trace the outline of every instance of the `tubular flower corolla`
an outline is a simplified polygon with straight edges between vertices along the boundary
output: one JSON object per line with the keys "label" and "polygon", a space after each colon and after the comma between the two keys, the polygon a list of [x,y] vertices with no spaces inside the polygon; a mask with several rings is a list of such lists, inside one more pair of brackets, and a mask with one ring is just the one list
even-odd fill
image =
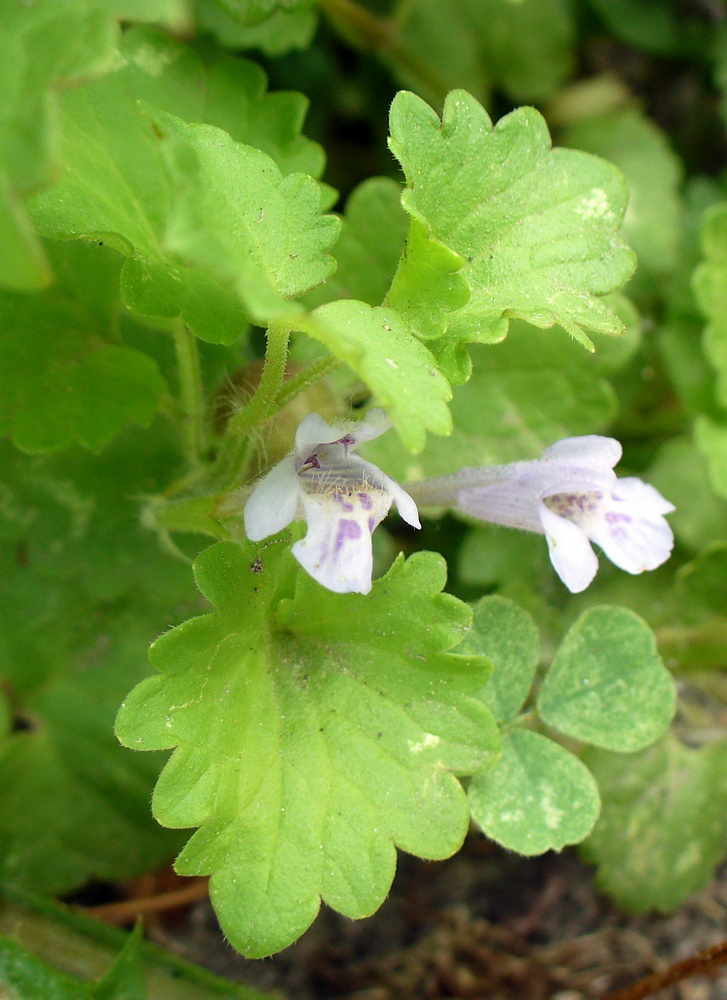
{"label": "tubular flower corolla", "polygon": [[663,515],[676,509],[653,487],[634,477],[617,479],[613,469],[622,454],[621,446],[617,440],[597,435],[563,439],[546,449],[541,459],[496,466],[463,469],[452,475],[407,485],[419,506],[445,506],[481,520],[535,532],[546,535],[551,562],[564,584],[573,594],[584,590],[595,576],[599,563],[590,543],[595,542],[615,565],[634,575],[658,567],[669,557],[673,546],[673,534]]}

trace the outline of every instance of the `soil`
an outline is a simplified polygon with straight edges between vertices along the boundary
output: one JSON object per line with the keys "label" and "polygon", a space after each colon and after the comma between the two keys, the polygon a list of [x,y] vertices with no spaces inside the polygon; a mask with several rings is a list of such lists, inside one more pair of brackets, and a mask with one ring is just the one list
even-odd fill
{"label": "soil", "polygon": [[[593,871],[573,851],[530,860],[511,855],[472,835],[458,856],[442,863],[428,863],[402,855],[390,897],[376,915],[363,921],[352,922],[324,907],[311,929],[294,945],[272,959],[251,962],[236,955],[222,937],[208,901],[198,903],[180,923],[156,925],[155,936],[167,948],[222,975],[291,1000],[589,1000],[594,1000],[727,938],[727,865],[719,871],[710,887],[670,915],[626,915],[595,889]],[[658,1000],[727,1000],[727,970],[724,966],[712,976],[696,977],[653,995]]]}

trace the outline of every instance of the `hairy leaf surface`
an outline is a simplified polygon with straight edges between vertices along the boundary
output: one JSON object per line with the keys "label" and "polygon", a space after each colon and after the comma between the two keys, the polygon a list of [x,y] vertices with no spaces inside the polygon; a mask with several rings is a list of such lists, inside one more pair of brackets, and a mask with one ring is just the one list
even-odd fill
{"label": "hairy leaf surface", "polygon": [[424,857],[444,858],[459,848],[467,828],[466,795],[453,774],[470,774],[497,749],[497,732],[489,710],[473,696],[487,677],[487,660],[444,652],[460,639],[471,618],[465,605],[439,592],[445,578],[440,558],[425,553],[397,563],[368,596],[331,594],[301,573],[293,597],[276,603],[292,587],[292,557],[281,543],[241,548],[223,541],[204,552],[195,563],[198,585],[219,610],[166,633],[152,646],[152,659],[160,673],[135,688],[120,710],[116,731],[124,744],[139,749],[178,747],[162,775],[154,795],[154,813],[165,826],[200,826],[176,863],[180,873],[212,874],[211,895],[225,933],[244,954],[263,956],[289,944],[311,923],[322,899],[344,914],[357,918],[372,913],[383,901],[393,876],[396,846]]}
{"label": "hairy leaf surface", "polygon": [[542,328],[558,324],[587,347],[593,348],[585,330],[611,334],[622,333],[622,323],[600,297],[619,288],[632,272],[635,258],[617,234],[626,205],[626,184],[616,168],[597,158],[575,150],[553,149],[544,119],[535,109],[520,108],[493,125],[483,108],[465,91],[453,91],[446,100],[442,120],[425,103],[410,92],[397,94],[390,113],[391,147],[402,166],[408,183],[402,202],[413,220],[466,261],[461,272],[472,290],[469,302],[450,319],[445,337],[448,351],[455,351],[447,373],[464,380],[468,373],[467,355],[462,345],[470,341],[495,342],[506,336],[509,317],[520,317]]}

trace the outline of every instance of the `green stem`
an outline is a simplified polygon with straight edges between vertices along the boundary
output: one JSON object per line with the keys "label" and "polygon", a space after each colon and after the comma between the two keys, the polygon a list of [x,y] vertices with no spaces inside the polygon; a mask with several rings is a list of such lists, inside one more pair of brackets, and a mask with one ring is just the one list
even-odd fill
{"label": "green stem", "polygon": [[[319,0],[320,5],[333,22],[339,26],[349,39],[364,49],[371,50],[392,62],[443,101],[450,88],[445,79],[429,64],[418,56],[400,37],[398,20],[389,20],[378,17],[353,0]],[[403,22],[410,13],[405,6],[399,16]]]}
{"label": "green stem", "polygon": [[177,361],[182,419],[182,432],[184,448],[189,465],[194,469],[200,465],[207,446],[200,361],[196,338],[186,327],[182,321],[178,321],[173,330],[174,343]]}
{"label": "green stem", "polygon": [[286,381],[282,386],[276,398],[276,410],[280,410],[298,396],[304,392],[318,381],[339,367],[341,363],[337,358],[329,354],[313,362],[295,376]]}
{"label": "green stem", "polygon": [[287,362],[290,331],[288,327],[278,323],[271,323],[267,332],[267,350],[261,379],[257,391],[245,406],[230,418],[220,447],[215,473],[225,488],[242,473],[249,446],[249,434],[257,426],[273,415],[279,409],[277,401],[283,381]]}

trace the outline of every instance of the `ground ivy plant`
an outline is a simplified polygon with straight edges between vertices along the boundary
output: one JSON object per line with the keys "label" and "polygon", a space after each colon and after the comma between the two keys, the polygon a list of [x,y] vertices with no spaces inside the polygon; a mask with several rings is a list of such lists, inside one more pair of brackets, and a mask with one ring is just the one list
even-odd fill
{"label": "ground ivy plant", "polygon": [[[0,589],[0,876],[8,886],[65,894],[92,878],[120,879],[175,857],[179,874],[211,876],[210,895],[226,938],[246,956],[265,957],[298,939],[324,903],[355,919],[373,914],[390,891],[398,849],[431,860],[452,856],[470,829],[526,856],[581,843],[603,886],[624,906],[670,908],[703,885],[727,848],[725,701],[727,533],[727,195],[716,179],[685,172],[663,131],[611,80],[569,82],[578,25],[570,5],[549,0],[458,0],[451,9],[452,48],[440,36],[438,3],[400,4],[385,13],[335,0],[36,0],[0,10],[0,55],[6,103],[0,117]],[[373,167],[348,180],[351,158],[334,138],[338,99],[311,70],[345,46],[368,49],[389,68],[388,151],[384,134],[386,103],[368,97]],[[315,96],[313,130],[332,151],[303,134],[307,98],[268,81],[260,62],[285,83],[296,68]],[[718,88],[726,65],[719,41],[705,49]],[[625,12],[616,24],[638,48],[642,38]]]}

